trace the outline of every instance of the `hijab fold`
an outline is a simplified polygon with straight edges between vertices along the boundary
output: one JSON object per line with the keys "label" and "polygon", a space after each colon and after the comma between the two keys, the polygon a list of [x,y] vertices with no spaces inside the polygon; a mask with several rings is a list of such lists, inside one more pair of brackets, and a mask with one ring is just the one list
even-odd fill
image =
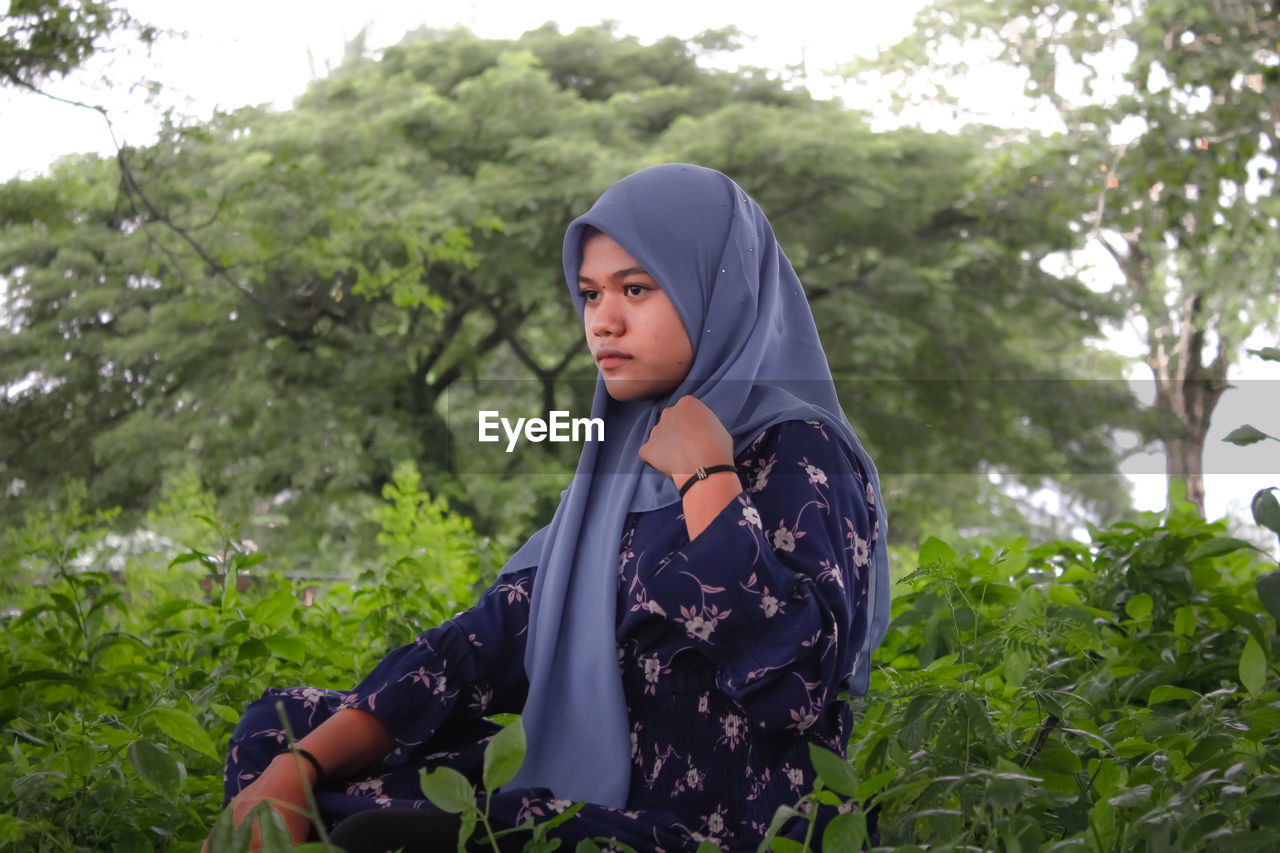
{"label": "hijab fold", "polygon": [[673,392],[661,398],[620,403],[611,398],[598,378],[590,416],[605,419],[605,441],[585,444],[573,479],[548,526],[535,533],[504,566],[503,573],[536,566],[525,663],[530,689],[522,715],[529,747],[513,786],[548,788],[560,797],[622,808],[627,802],[630,773],[630,730],[616,652],[616,605],[619,544],[627,513],[654,510],[680,501],[671,479],[642,462],[637,453],[665,408],[687,394],[700,398],[733,436],[735,456],[771,424],[797,419],[822,422],[870,478],[879,523],[869,576],[868,631],[843,688],[857,695],[868,690],[870,654],[888,630],[889,602],[886,517],[877,470],[844,417],[804,291],[761,209],[736,183],[718,171],[687,164],[668,164],[642,170],[616,183],[567,228],[562,257],[566,283],[581,311],[577,280],[585,232],[592,227],[614,239],[645,268],[676,306],[695,351],[689,374]]}

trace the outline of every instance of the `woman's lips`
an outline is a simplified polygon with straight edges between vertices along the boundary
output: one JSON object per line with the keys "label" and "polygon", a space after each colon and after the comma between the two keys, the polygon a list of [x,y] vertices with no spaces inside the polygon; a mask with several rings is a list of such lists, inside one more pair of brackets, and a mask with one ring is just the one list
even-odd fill
{"label": "woman's lips", "polygon": [[601,370],[608,370],[618,366],[631,358],[629,356],[613,355],[607,355],[598,359],[598,365]]}

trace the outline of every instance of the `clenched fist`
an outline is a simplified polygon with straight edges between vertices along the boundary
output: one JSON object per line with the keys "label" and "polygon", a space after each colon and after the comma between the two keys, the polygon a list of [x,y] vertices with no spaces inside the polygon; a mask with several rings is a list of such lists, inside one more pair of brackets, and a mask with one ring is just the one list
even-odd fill
{"label": "clenched fist", "polygon": [[671,477],[678,488],[701,467],[734,463],[732,438],[715,414],[696,397],[685,396],[663,411],[657,424],[652,429],[646,442],[639,450],[640,458],[659,471]]}

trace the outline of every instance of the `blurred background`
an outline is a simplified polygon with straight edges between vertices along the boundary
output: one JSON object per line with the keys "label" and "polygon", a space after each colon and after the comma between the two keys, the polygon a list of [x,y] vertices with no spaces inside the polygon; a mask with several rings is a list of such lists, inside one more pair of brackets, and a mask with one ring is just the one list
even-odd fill
{"label": "blurred background", "polygon": [[387,488],[411,482],[467,518],[500,558],[548,520],[577,456],[577,445],[525,445],[511,457],[473,440],[478,408],[538,417],[555,407],[586,415],[594,373],[558,260],[564,226],[615,179],[653,163],[687,160],[725,171],[761,203],[806,287],[847,414],[882,470],[895,545],[910,550],[932,535],[957,544],[989,537],[1087,538],[1089,528],[1165,507],[1169,484],[1211,519],[1230,515],[1236,536],[1253,537],[1248,505],[1256,490],[1280,483],[1280,443],[1237,431],[1245,425],[1280,435],[1277,202],[1273,193],[1280,98],[1280,31],[1274,3],[1092,2],[788,3],[784,11],[737,3],[399,3],[13,0],[6,15],[0,66],[0,523],[11,555],[24,532],[57,513],[119,509],[110,522],[121,554],[197,546],[208,531],[196,515],[226,519],[291,575],[352,578],[374,555]]}

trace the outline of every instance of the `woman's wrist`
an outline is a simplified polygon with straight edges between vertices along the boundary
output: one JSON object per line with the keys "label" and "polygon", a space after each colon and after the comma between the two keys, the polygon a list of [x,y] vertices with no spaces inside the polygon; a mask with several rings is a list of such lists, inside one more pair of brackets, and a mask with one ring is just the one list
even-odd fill
{"label": "woman's wrist", "polygon": [[318,770],[307,760],[292,750],[287,749],[275,756],[271,764],[282,763],[292,771],[298,773],[306,783],[308,787],[314,788],[320,781]]}
{"label": "woman's wrist", "polygon": [[736,467],[732,462],[726,463],[702,466],[687,475],[678,474],[672,477],[681,498],[685,497],[689,491],[695,487],[702,481],[710,478],[719,474],[733,473],[736,477]]}
{"label": "woman's wrist", "polygon": [[[710,474],[701,480],[695,480],[692,486],[682,495],[682,504],[687,531],[690,541],[696,538],[742,491],[742,484],[735,468]],[[679,487],[688,481],[687,478],[676,486]]]}

